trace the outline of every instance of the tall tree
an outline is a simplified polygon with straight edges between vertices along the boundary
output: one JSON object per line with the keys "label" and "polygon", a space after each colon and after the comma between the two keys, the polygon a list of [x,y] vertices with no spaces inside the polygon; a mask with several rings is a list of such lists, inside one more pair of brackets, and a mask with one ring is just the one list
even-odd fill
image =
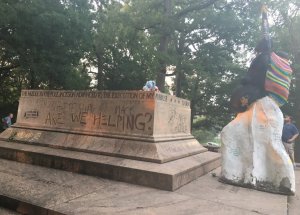
{"label": "tall tree", "polygon": [[[283,1],[274,1],[270,2],[270,9],[274,15],[274,24],[272,29],[274,36],[274,49],[284,51],[290,55],[290,59],[292,63],[293,72],[294,74],[293,78],[290,92],[289,101],[287,105],[283,106],[283,112],[290,115],[294,116],[296,123],[297,127],[300,128],[300,40],[298,35],[300,34],[300,6],[299,1],[293,0],[287,0]],[[300,154],[300,141],[298,137],[297,142],[298,144],[295,145],[296,151],[295,155]],[[295,156],[296,161],[300,160],[300,156]]]}
{"label": "tall tree", "polygon": [[64,1],[56,0],[22,0],[9,1],[5,0],[1,2],[1,21],[0,25],[1,57],[1,70],[5,71],[1,77],[4,78],[15,69],[22,70],[26,75],[28,87],[33,89],[43,86],[51,89],[64,87],[68,82],[68,76],[71,75],[75,68],[79,63],[84,54],[89,36],[90,31],[89,26],[89,4],[83,0]]}
{"label": "tall tree", "polygon": [[140,29],[149,31],[153,37],[157,42],[155,49],[156,51],[155,56],[157,61],[156,72],[156,81],[159,88],[164,91],[167,67],[175,62],[174,58],[174,54],[175,47],[171,45],[173,39],[177,31],[178,23],[186,21],[187,15],[192,12],[202,10],[208,8],[219,0],[196,1],[192,0],[186,1],[175,1],[167,0],[159,1],[155,0],[139,1],[133,0],[129,2],[136,9],[136,14],[139,18],[139,21],[137,21],[137,25],[141,26]]}
{"label": "tall tree", "polygon": [[[141,30],[149,32],[149,37],[157,43],[154,47],[156,60],[157,82],[159,87],[163,89],[166,73],[166,67],[170,65],[175,66],[174,74],[176,75],[174,88],[177,96],[188,98],[192,100],[192,113],[206,114],[210,118],[216,117],[216,113],[225,113],[230,113],[227,105],[232,87],[231,82],[237,78],[239,73],[244,70],[245,66],[239,63],[241,56],[239,56],[243,49],[253,46],[255,37],[259,29],[259,2],[255,1],[250,3],[242,1],[196,1],[189,0],[181,1],[161,1],[149,0],[142,3],[138,1],[132,1],[132,6],[137,12],[134,14],[137,15],[136,24]],[[227,114],[224,120],[231,117]]]}
{"label": "tall tree", "polygon": [[134,16],[131,15],[132,9],[128,4],[117,1],[99,1],[94,13],[93,49],[88,60],[97,68],[95,75],[97,82],[97,89],[121,89],[125,90],[134,89],[141,89],[147,77],[151,77],[152,71],[151,72],[153,57],[152,52],[149,48],[149,43],[147,33],[136,28],[134,24]]}
{"label": "tall tree", "polygon": [[38,89],[36,88],[51,89],[85,89],[89,87],[90,82],[90,78],[87,74],[86,69],[81,61],[88,50],[90,38],[91,26],[91,21],[89,17],[90,9],[90,5],[88,1],[84,0],[2,0],[0,3],[0,83],[1,87],[0,102],[0,112],[3,106],[16,106],[21,89],[25,88]]}

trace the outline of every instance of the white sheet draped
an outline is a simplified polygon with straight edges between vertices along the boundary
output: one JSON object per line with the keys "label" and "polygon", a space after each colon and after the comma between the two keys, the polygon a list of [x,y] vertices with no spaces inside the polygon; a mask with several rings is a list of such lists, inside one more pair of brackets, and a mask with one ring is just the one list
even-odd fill
{"label": "white sheet draped", "polygon": [[223,128],[221,135],[222,147],[222,170],[220,179],[228,183],[255,188],[255,189],[278,193],[291,194],[295,194],[295,177],[293,165],[282,143],[281,139],[283,124],[283,115],[277,104],[270,97],[265,97],[254,102],[247,111],[238,114],[236,118]]}

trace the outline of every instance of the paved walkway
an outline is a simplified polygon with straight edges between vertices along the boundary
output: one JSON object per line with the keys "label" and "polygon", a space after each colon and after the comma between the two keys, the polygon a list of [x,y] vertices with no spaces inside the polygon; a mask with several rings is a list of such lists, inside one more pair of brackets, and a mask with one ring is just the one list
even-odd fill
{"label": "paved walkway", "polygon": [[[110,214],[126,215],[135,214],[139,215],[160,214],[184,215],[189,214],[208,214],[235,215],[259,214],[282,215],[284,214],[295,215],[299,214],[300,208],[300,201],[299,196],[289,197],[228,185],[220,183],[212,173],[208,174],[173,192],[159,190],[125,183],[119,182],[57,170],[24,164],[0,159],[0,194],[6,196],[15,197],[20,201],[29,202],[35,205],[65,214],[85,214],[89,215],[98,214]],[[296,171],[297,187],[299,188],[300,169]],[[218,177],[220,169],[213,171]],[[0,209],[1,214],[4,209]]]}
{"label": "paved walkway", "polygon": [[298,166],[295,171],[296,181],[296,194],[297,195],[288,197],[288,215],[299,215],[300,213],[300,169]]}

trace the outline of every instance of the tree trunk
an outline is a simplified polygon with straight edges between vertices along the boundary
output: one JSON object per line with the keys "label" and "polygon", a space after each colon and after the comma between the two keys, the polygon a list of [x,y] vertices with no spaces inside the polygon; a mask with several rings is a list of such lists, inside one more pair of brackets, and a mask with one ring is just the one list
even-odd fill
{"label": "tree trunk", "polygon": [[30,90],[31,89],[35,89],[36,87],[36,77],[34,76],[36,76],[34,71],[31,69],[29,71],[30,80],[29,85]]}
{"label": "tree trunk", "polygon": [[[156,79],[156,84],[161,92],[164,92],[165,90],[165,85],[166,69],[166,65],[167,67],[165,60],[161,58],[159,61],[159,68]],[[166,35],[162,35],[160,41],[159,49],[158,49],[162,56],[163,55],[164,55],[167,50],[168,40],[168,36]]]}
{"label": "tree trunk", "polygon": [[182,92],[181,87],[182,74],[181,67],[179,67],[177,72],[176,75],[176,97],[181,97],[181,90]]}
{"label": "tree trunk", "polygon": [[176,67],[176,95],[177,97],[181,97],[182,89],[182,80],[184,77],[184,73],[182,64],[183,62],[184,49],[185,35],[184,33],[180,33],[179,38],[177,50],[178,56],[179,56],[178,61]]}
{"label": "tree trunk", "polygon": [[[163,28],[162,30],[162,34],[160,38],[160,42],[158,50],[160,54],[159,67],[157,74],[156,80],[156,84],[160,90],[160,91],[164,92],[165,90],[165,86],[166,68],[167,64],[165,58],[164,60],[164,55],[166,54],[168,46],[169,38],[169,32],[165,32]],[[171,13],[171,0],[164,0],[164,13],[165,19],[168,19],[170,17]],[[166,26],[165,26],[166,28],[168,27]]]}
{"label": "tree trunk", "polygon": [[[295,104],[293,112],[295,113],[295,119],[297,128],[300,130],[300,70],[298,69],[295,71],[294,72],[296,81],[295,98]],[[300,162],[300,138],[298,137],[296,141],[295,148],[295,160],[296,162]],[[298,50],[296,54],[295,52],[295,64],[299,66],[300,66],[300,50]]]}
{"label": "tree trunk", "polygon": [[[292,22],[291,22],[289,27],[290,39],[290,43],[291,51],[294,57],[294,61],[293,64],[296,65],[293,72],[294,72],[295,80],[295,93],[294,98],[295,100],[293,110],[295,120],[297,128],[300,130],[300,41],[297,32],[296,23]],[[296,140],[295,149],[295,162],[300,162],[300,140],[299,136]]]}
{"label": "tree trunk", "polygon": [[97,54],[96,52],[97,62],[97,73],[96,77],[97,83],[97,90],[104,90],[104,85],[103,70],[103,66],[102,57],[101,59],[102,55],[102,54],[98,52]]}

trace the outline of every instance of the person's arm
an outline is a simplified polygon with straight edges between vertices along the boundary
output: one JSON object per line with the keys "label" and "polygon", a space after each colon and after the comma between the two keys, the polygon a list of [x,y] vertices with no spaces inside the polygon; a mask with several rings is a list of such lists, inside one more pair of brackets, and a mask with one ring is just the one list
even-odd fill
{"label": "person's arm", "polygon": [[293,131],[294,135],[287,141],[290,142],[294,142],[297,137],[299,136],[299,132],[297,128],[297,127],[292,124]]}
{"label": "person's arm", "polygon": [[296,134],[291,138],[287,141],[289,142],[294,142],[295,140],[299,135],[299,133]]}
{"label": "person's arm", "polygon": [[9,122],[9,121],[8,117],[6,117],[4,118],[4,122],[7,126]]}

